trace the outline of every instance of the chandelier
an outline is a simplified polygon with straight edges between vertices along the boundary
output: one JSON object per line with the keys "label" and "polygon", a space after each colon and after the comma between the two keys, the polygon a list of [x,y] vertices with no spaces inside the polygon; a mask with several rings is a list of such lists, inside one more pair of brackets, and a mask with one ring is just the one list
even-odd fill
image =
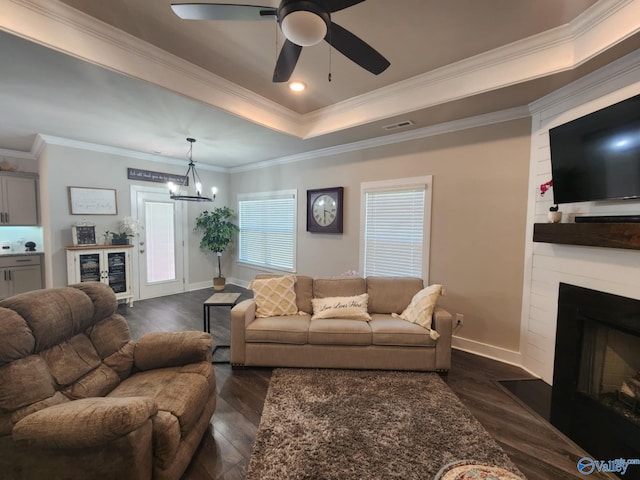
{"label": "chandelier", "polygon": [[[202,195],[202,184],[199,176],[196,170],[195,165],[192,159],[193,144],[197,141],[193,138],[187,138],[187,140],[190,144],[188,155],[189,160],[188,169],[181,184],[177,184],[173,182],[168,182],[168,187],[170,191],[170,198],[174,200],[205,202],[211,202],[215,200],[217,191],[216,187],[211,187],[211,197],[209,197]],[[190,192],[189,190],[189,179],[191,176],[193,186]]]}

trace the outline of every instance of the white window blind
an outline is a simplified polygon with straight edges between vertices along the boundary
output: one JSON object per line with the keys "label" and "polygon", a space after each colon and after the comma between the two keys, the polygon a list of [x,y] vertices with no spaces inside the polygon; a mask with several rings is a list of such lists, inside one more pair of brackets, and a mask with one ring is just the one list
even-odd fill
{"label": "white window blind", "polygon": [[408,276],[424,278],[428,272],[423,268],[428,258],[428,237],[430,217],[430,185],[430,177],[423,177],[428,179],[428,185],[424,180],[420,183],[407,179],[395,182],[373,182],[363,185],[364,222],[363,242],[363,272],[365,276]]}
{"label": "white window blind", "polygon": [[257,266],[287,271],[295,271],[296,247],[296,225],[297,211],[296,190],[239,195],[239,261],[245,263]]}

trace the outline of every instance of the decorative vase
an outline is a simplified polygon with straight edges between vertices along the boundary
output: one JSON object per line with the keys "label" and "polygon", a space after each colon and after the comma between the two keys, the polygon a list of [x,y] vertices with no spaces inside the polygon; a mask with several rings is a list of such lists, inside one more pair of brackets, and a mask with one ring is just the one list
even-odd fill
{"label": "decorative vase", "polygon": [[214,276],[213,281],[214,290],[219,291],[220,291],[224,290],[226,281],[225,277],[215,277]]}
{"label": "decorative vase", "polygon": [[114,238],[112,239],[111,240],[111,245],[128,245],[129,243],[129,239],[118,239]]}
{"label": "decorative vase", "polygon": [[557,223],[561,222],[562,218],[562,212],[560,211],[549,211],[548,214],[548,222],[551,223]]}

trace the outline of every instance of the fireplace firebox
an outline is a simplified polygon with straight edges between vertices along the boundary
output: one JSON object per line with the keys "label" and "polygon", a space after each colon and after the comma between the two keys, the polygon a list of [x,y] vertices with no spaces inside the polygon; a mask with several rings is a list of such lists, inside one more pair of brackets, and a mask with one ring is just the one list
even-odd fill
{"label": "fireplace firebox", "polygon": [[640,300],[633,299],[561,283],[559,289],[557,328],[550,420],[553,424],[597,459],[640,458]]}

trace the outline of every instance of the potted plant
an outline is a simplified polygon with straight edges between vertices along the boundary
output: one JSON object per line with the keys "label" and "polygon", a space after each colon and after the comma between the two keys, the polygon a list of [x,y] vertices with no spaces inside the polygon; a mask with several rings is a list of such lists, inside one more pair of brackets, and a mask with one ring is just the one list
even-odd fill
{"label": "potted plant", "polygon": [[107,232],[111,237],[110,241],[111,245],[128,245],[129,243],[129,239],[130,235],[129,235],[125,232],[115,232],[109,231]]}
{"label": "potted plant", "polygon": [[[562,218],[562,213],[559,209],[559,207],[556,203],[549,208],[548,217],[549,223],[559,223]],[[553,185],[553,179],[540,185],[540,195],[543,196]]]}
{"label": "potted plant", "polygon": [[140,222],[132,217],[126,217],[119,223],[119,232],[107,231],[105,234],[105,239],[111,237],[110,243],[113,245],[125,245],[129,244],[129,239],[139,235],[141,231],[144,227]]}
{"label": "potted plant", "polygon": [[219,207],[210,212],[206,211],[202,212],[196,219],[196,225],[194,230],[202,233],[202,239],[200,243],[201,248],[212,252],[217,255],[218,265],[218,276],[213,278],[214,289],[220,291],[224,289],[225,283],[225,278],[222,274],[221,267],[221,259],[222,253],[229,245],[233,239],[233,234],[239,230],[238,226],[231,222],[230,220],[235,217],[235,212],[231,209],[227,207]]}

